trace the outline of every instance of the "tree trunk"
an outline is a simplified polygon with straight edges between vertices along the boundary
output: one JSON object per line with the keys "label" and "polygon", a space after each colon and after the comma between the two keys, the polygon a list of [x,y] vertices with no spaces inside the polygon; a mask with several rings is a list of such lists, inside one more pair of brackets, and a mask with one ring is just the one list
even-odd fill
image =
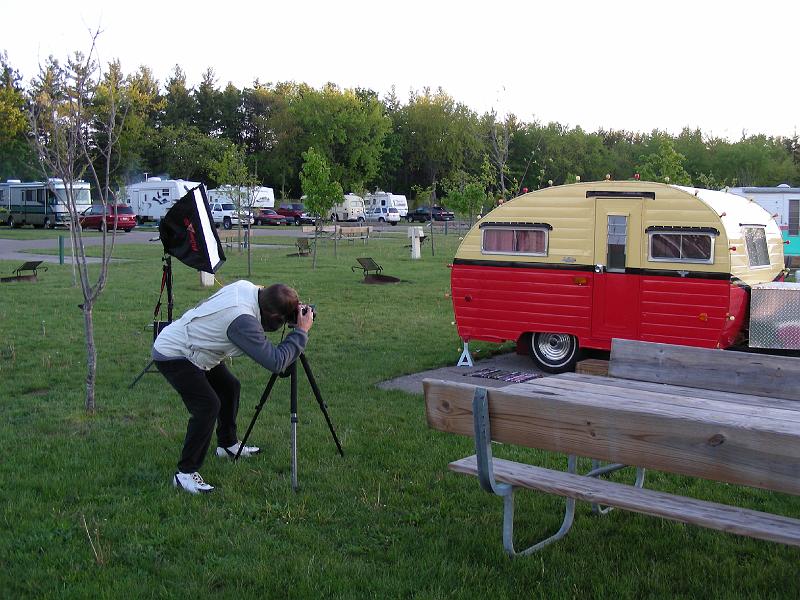
{"label": "tree trunk", "polygon": [[85,408],[88,413],[93,414],[95,410],[95,392],[97,357],[97,352],[94,339],[92,306],[87,301],[83,306],[86,339],[87,361],[86,392]]}

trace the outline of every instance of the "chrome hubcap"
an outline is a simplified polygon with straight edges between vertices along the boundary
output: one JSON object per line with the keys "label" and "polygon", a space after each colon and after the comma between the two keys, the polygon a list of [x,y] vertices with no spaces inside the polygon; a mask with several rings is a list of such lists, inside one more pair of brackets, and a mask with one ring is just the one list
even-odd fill
{"label": "chrome hubcap", "polygon": [[560,361],[568,357],[571,353],[573,349],[572,336],[565,334],[541,334],[537,336],[536,345],[539,355],[548,360],[554,362]]}

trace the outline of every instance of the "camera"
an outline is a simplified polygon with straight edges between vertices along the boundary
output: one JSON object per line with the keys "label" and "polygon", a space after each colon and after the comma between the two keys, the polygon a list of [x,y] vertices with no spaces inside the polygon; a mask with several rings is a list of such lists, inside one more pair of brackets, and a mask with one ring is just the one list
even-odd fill
{"label": "camera", "polygon": [[[312,320],[314,320],[316,316],[316,305],[314,304],[304,305],[301,311],[302,315],[306,315],[310,309],[311,310],[312,316]],[[296,321],[291,321],[287,323],[289,328],[295,328],[297,325]]]}

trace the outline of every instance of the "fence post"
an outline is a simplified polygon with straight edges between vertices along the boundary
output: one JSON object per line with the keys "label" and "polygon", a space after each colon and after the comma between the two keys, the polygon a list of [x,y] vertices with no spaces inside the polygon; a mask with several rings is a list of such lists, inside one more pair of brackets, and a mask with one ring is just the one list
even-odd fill
{"label": "fence post", "polygon": [[64,239],[63,235],[59,235],[59,264],[62,265],[64,264]]}

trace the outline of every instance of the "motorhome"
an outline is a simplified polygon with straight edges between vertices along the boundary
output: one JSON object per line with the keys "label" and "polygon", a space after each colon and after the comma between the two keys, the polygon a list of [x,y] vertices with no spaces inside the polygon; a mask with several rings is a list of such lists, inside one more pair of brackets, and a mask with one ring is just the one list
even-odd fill
{"label": "motorhome", "polygon": [[359,196],[351,193],[343,196],[343,200],[331,208],[330,221],[365,221],[364,200]]}
{"label": "motorhome", "polygon": [[394,194],[378,190],[376,192],[368,194],[364,197],[364,203],[366,208],[385,207],[396,207],[401,218],[406,218],[408,211],[408,203],[405,195]]}
{"label": "motorhome", "polygon": [[772,215],[778,223],[785,242],[784,253],[787,267],[800,268],[800,188],[792,187],[787,184],[782,184],[775,187],[736,187],[726,188],[727,192],[743,196],[756,202]]}
{"label": "motorhome", "polygon": [[458,248],[451,270],[451,293],[458,334],[463,341],[516,342],[518,351],[528,353],[541,368],[554,373],[573,369],[580,348],[610,350],[612,337],[711,348],[726,348],[740,342],[747,333],[751,290],[784,277],[783,244],[780,229],[771,215],[756,203],[730,193],[647,182],[619,182],[607,181],[551,187],[525,194],[496,207],[473,226]]}
{"label": "motorhome", "polygon": [[180,179],[175,180],[150,177],[146,181],[129,185],[126,189],[127,202],[133,209],[137,216],[140,223],[147,221],[159,221],[178,199],[184,196],[188,191],[202,184]]}
{"label": "motorhome", "polygon": [[[11,180],[0,184],[0,205],[7,211],[3,217],[7,225],[11,227],[30,225],[39,228],[43,227],[52,228],[70,223],[67,188],[61,179],[51,178],[46,181],[26,182]],[[91,205],[91,194],[90,183],[83,181],[74,181],[71,185],[76,211],[78,215]]]}
{"label": "motorhome", "polygon": [[224,185],[212,190],[208,190],[207,194],[209,203],[217,202],[238,204],[241,198],[242,208],[252,209],[255,213],[264,208],[274,208],[275,202],[274,192],[272,188],[262,186],[258,186],[250,188],[246,187],[239,187],[238,189],[232,186]]}

